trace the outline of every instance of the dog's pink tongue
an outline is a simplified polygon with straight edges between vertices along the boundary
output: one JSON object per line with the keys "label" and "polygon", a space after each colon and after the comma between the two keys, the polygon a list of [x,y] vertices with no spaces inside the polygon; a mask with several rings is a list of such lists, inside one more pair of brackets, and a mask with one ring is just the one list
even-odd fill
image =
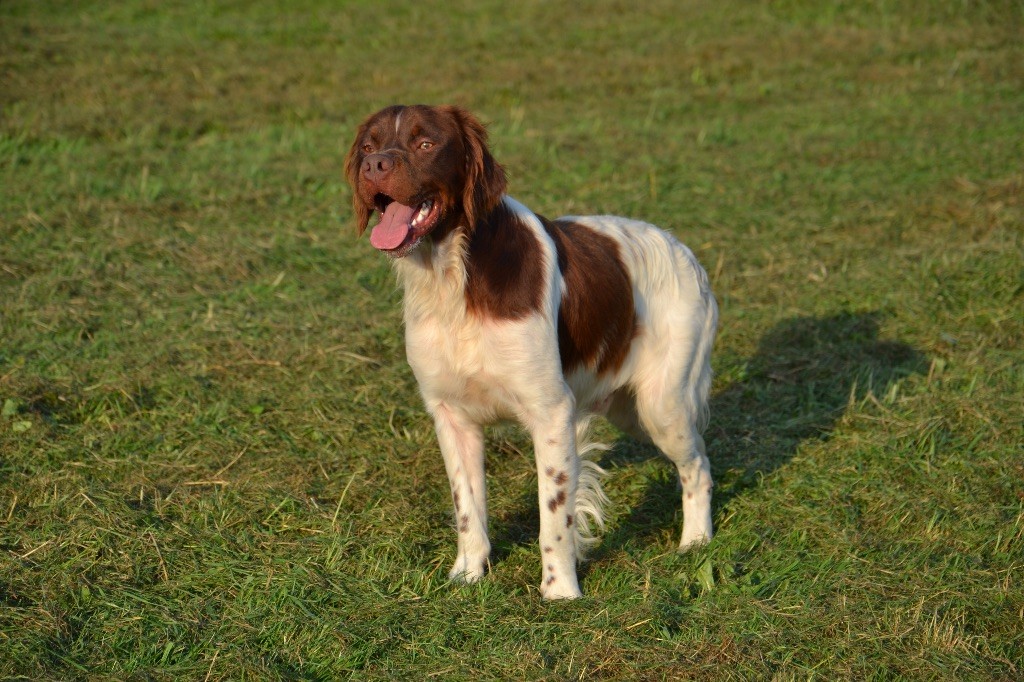
{"label": "dog's pink tongue", "polygon": [[402,245],[411,229],[411,222],[415,212],[414,208],[392,201],[386,208],[381,220],[373,229],[370,236],[370,241],[373,246],[381,250],[392,250]]}

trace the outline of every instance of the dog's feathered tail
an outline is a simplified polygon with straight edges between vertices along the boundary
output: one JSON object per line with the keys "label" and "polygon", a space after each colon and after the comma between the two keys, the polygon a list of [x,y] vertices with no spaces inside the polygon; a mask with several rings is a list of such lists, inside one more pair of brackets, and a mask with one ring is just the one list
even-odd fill
{"label": "dog's feathered tail", "polygon": [[598,543],[600,538],[596,534],[596,530],[605,530],[604,511],[609,501],[600,484],[606,473],[595,461],[600,452],[610,449],[607,444],[593,442],[588,439],[591,417],[583,417],[576,422],[576,446],[579,463],[579,469],[575,505],[575,541],[578,562],[585,558],[586,551]]}

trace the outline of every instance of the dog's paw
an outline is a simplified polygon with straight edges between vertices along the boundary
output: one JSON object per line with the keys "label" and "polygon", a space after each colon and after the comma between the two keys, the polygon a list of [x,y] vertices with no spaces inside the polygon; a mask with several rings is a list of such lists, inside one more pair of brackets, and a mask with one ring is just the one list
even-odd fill
{"label": "dog's paw", "polygon": [[467,557],[460,556],[456,560],[448,575],[449,579],[454,582],[469,584],[475,583],[482,579],[486,573],[487,565],[487,559],[470,559]]}
{"label": "dog's paw", "polygon": [[542,598],[546,600],[562,600],[579,598],[583,596],[581,591],[577,585],[569,585],[563,581],[556,581],[550,584],[541,585],[540,590]]}
{"label": "dog's paw", "polygon": [[710,542],[712,535],[710,530],[705,531],[703,530],[687,532],[685,528],[683,534],[678,550],[679,553],[685,553],[704,546]]}
{"label": "dog's paw", "polygon": [[548,600],[552,600],[575,599],[583,596],[576,577],[575,572],[570,575],[557,575],[549,572],[540,587],[540,592],[543,599]]}

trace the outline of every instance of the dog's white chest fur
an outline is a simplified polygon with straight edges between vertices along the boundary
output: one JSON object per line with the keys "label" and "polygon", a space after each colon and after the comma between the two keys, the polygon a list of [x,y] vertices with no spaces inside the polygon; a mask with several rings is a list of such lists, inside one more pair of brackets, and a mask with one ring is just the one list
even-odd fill
{"label": "dog's white chest fur", "polygon": [[435,251],[432,255],[432,268],[411,268],[404,260],[398,263],[399,276],[405,286],[405,314],[406,354],[427,404],[440,402],[459,407],[483,422],[515,417],[519,409],[518,401],[507,388],[511,381],[508,374],[521,345],[522,323],[481,319],[466,310],[463,287],[451,285],[461,282],[460,264],[445,261],[445,253]]}
{"label": "dog's white chest fur", "polygon": [[512,417],[515,411],[515,401],[505,388],[500,365],[494,358],[494,347],[500,343],[500,331],[472,318],[463,319],[455,328],[446,325],[439,319],[426,317],[407,325],[406,332],[407,356],[425,398],[429,400],[439,400],[468,409],[481,417]]}

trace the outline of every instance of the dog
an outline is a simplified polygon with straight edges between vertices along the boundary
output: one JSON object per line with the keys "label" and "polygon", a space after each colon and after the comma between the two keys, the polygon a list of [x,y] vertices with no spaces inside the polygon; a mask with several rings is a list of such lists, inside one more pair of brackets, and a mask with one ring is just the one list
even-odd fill
{"label": "dog", "polygon": [[486,129],[470,112],[456,106],[395,105],[371,115],[360,126],[344,162],[360,236],[374,213],[380,214],[369,243],[391,258],[403,291],[406,354],[433,422],[450,485],[457,530],[457,555],[449,575],[452,580],[479,581],[489,566],[483,427],[500,419],[517,419],[532,436],[537,466],[542,566],[540,593],[545,600],[581,597],[576,566],[584,548],[594,542],[593,525],[603,528],[602,511],[607,500],[600,488],[601,473],[583,436],[590,416],[603,415],[623,431],[653,443],[678,469],[684,517],[680,549],[684,551],[712,539],[711,474],[702,433],[707,421],[711,350],[719,313],[706,273],[690,250],[667,233],[647,223],[613,216],[544,218],[505,194],[507,176],[488,148]]}

